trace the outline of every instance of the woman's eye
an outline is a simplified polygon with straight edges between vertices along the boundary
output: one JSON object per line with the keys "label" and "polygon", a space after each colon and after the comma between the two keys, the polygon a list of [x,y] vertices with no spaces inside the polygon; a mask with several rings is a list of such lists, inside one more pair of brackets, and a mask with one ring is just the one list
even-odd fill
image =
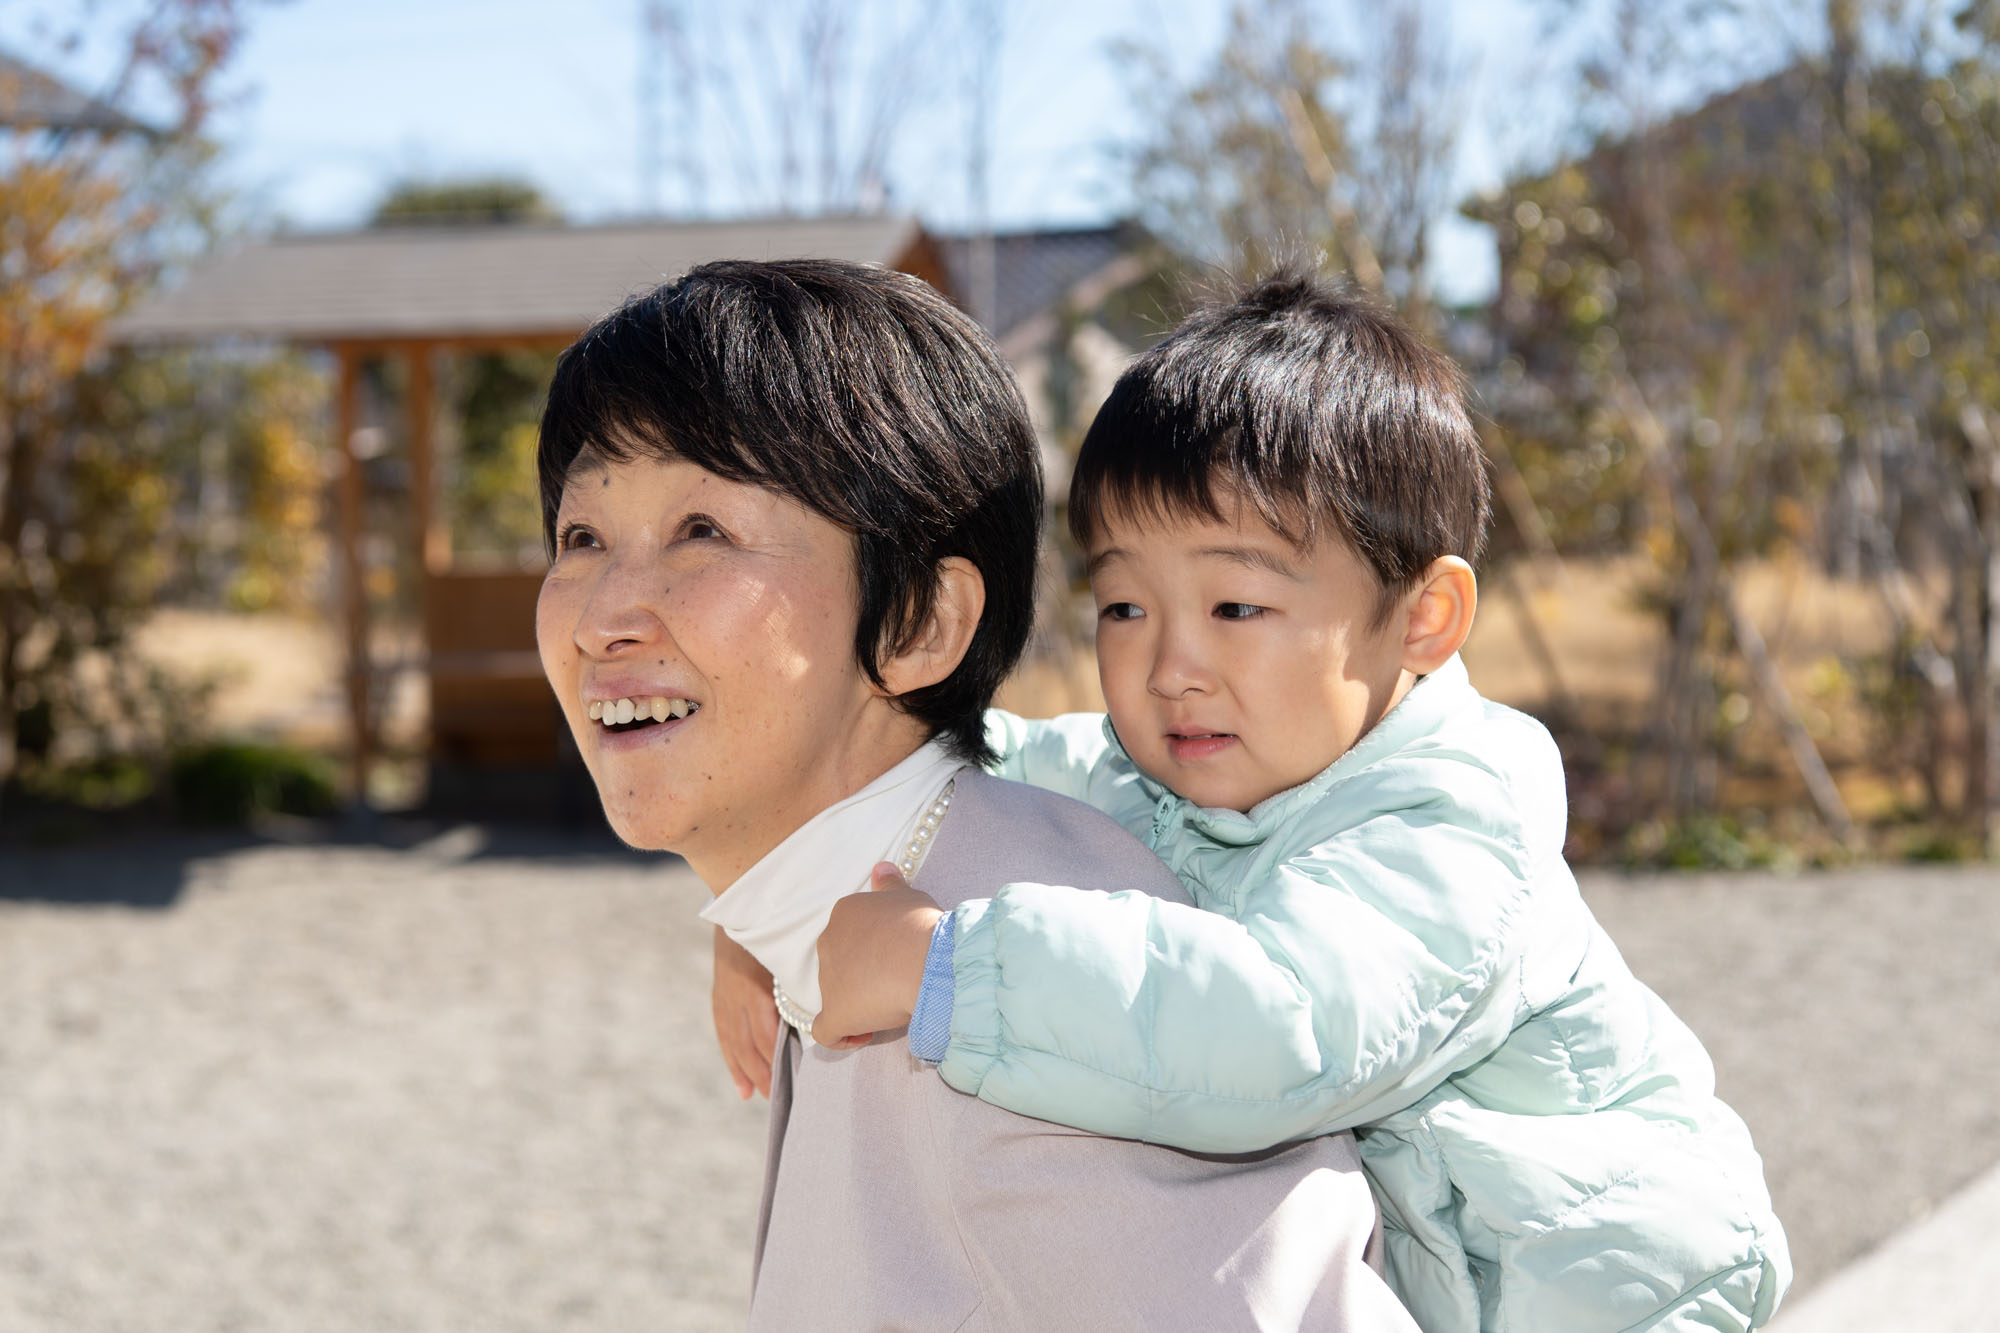
{"label": "woman's eye", "polygon": [[1253,618],[1261,614],[1264,608],[1251,604],[1236,602],[1224,602],[1216,605],[1213,612],[1219,619],[1236,620]]}
{"label": "woman's eye", "polygon": [[587,547],[594,547],[599,544],[597,536],[593,531],[579,524],[572,523],[565,526],[559,533],[557,545],[559,551],[565,551]]}
{"label": "woman's eye", "polygon": [[684,521],[681,528],[682,539],[701,540],[720,538],[726,535],[715,522],[705,517],[695,516]]}
{"label": "woman's eye", "polygon": [[1099,613],[1102,619],[1113,620],[1129,620],[1141,618],[1144,614],[1143,610],[1135,604],[1128,602],[1114,602],[1106,605]]}

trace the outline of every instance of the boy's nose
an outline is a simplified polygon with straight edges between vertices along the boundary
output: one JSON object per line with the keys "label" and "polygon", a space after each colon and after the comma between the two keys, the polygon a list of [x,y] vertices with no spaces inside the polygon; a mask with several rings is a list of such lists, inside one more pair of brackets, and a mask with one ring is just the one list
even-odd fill
{"label": "boy's nose", "polygon": [[1188,644],[1171,641],[1162,643],[1154,658],[1148,681],[1149,691],[1160,698],[1175,699],[1206,690],[1212,682],[1212,676]]}

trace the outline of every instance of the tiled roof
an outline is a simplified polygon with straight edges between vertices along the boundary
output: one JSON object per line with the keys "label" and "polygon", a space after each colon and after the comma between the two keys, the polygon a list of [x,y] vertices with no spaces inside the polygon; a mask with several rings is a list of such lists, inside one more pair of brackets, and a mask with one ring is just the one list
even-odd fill
{"label": "tiled roof", "polygon": [[814,257],[896,265],[923,236],[915,222],[906,218],[848,217],[687,223],[638,223],[590,226],[419,226],[279,237],[218,254],[196,266],[183,281],[141,305],[114,325],[114,337],[131,342],[243,337],[279,338],[297,342],[536,334],[572,337],[631,294],[711,259]]}
{"label": "tiled roof", "polygon": [[0,51],[0,126],[62,130],[82,129],[120,133],[128,132],[151,133],[150,128],[11,55]]}
{"label": "tiled roof", "polygon": [[[985,321],[996,339],[1005,340],[1018,326],[1057,305],[1074,286],[1104,269],[1135,246],[1128,227],[1116,226],[1011,232],[994,234],[994,309]],[[938,246],[953,287],[967,308],[978,313],[973,236],[940,236]]]}

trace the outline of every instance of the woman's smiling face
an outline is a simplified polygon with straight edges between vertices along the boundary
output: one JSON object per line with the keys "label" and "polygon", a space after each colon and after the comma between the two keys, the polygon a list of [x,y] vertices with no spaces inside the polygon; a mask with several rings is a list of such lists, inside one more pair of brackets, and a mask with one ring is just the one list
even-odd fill
{"label": "woman's smiling face", "polygon": [[863,786],[923,742],[926,730],[898,711],[855,661],[860,592],[853,536],[778,492],[726,480],[682,459],[600,462],[586,454],[566,479],[557,518],[557,554],[539,595],[537,629],[541,660],[616,833],[633,846],[678,851],[717,893],[815,813]]}

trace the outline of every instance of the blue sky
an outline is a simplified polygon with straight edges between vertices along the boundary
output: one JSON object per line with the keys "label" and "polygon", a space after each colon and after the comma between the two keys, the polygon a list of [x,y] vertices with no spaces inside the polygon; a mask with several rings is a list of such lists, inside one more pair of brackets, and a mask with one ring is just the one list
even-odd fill
{"label": "blue sky", "polygon": [[[638,212],[641,194],[637,0],[295,0],[250,8],[250,35],[228,75],[235,97],[219,120],[224,176],[238,194],[241,214],[256,224],[324,228],[356,224],[392,180],[491,173],[527,176],[582,221]],[[991,185],[993,220],[1001,226],[1097,222],[1125,211],[1120,182],[1106,148],[1134,128],[1108,47],[1115,37],[1164,33],[1178,57],[1190,65],[1217,41],[1228,8],[1223,0],[1015,0],[1006,7]],[[1497,182],[1509,158],[1498,123],[1518,124],[1522,76],[1536,46],[1523,0],[1433,0],[1447,17],[1469,76],[1457,173],[1465,193]],[[957,111],[937,106],[914,121],[898,159],[899,202],[947,228],[965,220],[966,200]],[[1447,295],[1478,296],[1493,279],[1489,243],[1474,225],[1445,219],[1438,236],[1437,282]],[[0,6],[0,40],[30,54],[7,14]],[[89,50],[70,58],[65,72],[88,84]]]}

